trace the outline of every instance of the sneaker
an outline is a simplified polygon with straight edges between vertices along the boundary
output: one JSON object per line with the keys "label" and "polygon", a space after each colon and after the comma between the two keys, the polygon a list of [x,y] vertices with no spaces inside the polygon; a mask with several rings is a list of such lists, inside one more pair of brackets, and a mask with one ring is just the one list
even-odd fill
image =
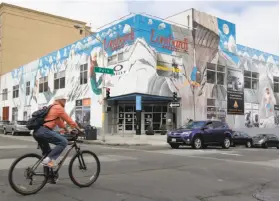
{"label": "sneaker", "polygon": [[45,166],[47,166],[51,168],[55,167],[56,166],[55,161],[52,160],[48,157],[47,157],[42,161],[42,165]]}

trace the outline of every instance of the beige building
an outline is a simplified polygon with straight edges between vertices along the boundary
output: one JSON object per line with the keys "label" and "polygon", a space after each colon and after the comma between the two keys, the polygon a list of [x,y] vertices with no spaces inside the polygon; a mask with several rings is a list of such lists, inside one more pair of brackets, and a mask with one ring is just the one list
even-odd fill
{"label": "beige building", "polygon": [[0,6],[0,76],[18,67],[36,59],[62,47],[72,43],[90,34],[90,27],[86,26],[86,23],[79,21],[32,10],[5,3],[1,3]]}

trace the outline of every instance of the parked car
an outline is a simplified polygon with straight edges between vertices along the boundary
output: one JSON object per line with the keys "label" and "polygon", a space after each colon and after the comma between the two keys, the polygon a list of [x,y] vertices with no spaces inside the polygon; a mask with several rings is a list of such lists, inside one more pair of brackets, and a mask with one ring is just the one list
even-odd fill
{"label": "parked car", "polygon": [[0,131],[1,133],[4,132],[4,126],[10,123],[10,121],[0,121]]}
{"label": "parked car", "polygon": [[273,134],[259,134],[253,137],[253,146],[256,147],[268,148],[269,147],[277,147],[275,148],[279,149],[279,140],[277,136]]}
{"label": "parked car", "polygon": [[226,149],[230,148],[232,137],[232,131],[227,124],[219,121],[212,121],[192,121],[181,127],[168,133],[167,138],[167,143],[173,148],[179,148],[180,145],[191,145],[193,148],[198,149],[205,148],[209,145],[217,145],[221,146]]}
{"label": "parked car", "polygon": [[252,137],[250,137],[247,133],[238,131],[234,131],[233,133],[232,140],[232,146],[239,145],[244,145],[248,148],[251,148],[253,144],[253,141]]}
{"label": "parked car", "polygon": [[27,130],[26,123],[28,122],[24,121],[16,121],[12,122],[4,126],[4,134],[7,135],[9,133],[13,134],[11,135],[16,135],[22,133],[26,134],[30,134],[30,130],[28,128]]}

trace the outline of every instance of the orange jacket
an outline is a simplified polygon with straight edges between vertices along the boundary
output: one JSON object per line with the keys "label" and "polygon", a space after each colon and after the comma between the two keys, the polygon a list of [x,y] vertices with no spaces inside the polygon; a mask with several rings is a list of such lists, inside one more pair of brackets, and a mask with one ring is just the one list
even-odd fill
{"label": "orange jacket", "polygon": [[56,119],[56,120],[45,123],[44,126],[49,127],[47,128],[53,129],[57,126],[56,125],[60,127],[61,128],[65,128],[66,126],[64,122],[64,121],[68,122],[66,123],[72,127],[70,128],[74,128],[78,126],[77,125],[65,111],[64,109],[59,103],[55,102],[54,104],[47,115],[45,119],[45,121]]}

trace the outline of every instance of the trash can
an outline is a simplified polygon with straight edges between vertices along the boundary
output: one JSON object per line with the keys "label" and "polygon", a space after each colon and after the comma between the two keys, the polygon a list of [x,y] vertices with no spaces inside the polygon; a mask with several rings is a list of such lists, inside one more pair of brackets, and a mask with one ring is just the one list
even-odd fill
{"label": "trash can", "polygon": [[85,128],[86,140],[97,140],[97,128],[89,125],[88,124]]}

